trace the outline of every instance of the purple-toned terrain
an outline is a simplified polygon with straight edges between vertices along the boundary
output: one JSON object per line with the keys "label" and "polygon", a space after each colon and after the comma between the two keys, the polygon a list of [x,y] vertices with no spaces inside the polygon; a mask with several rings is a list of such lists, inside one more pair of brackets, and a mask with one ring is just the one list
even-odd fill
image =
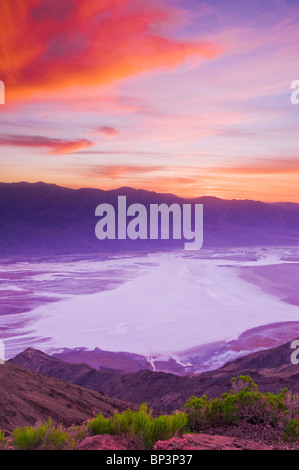
{"label": "purple-toned terrain", "polygon": [[[299,256],[297,248],[226,250],[204,250],[195,254],[181,252],[93,258],[76,260],[72,258],[60,258],[53,262],[40,261],[2,264],[1,271],[0,329],[7,357],[11,357],[27,347],[35,347],[51,353],[58,352],[64,357],[73,355],[74,362],[83,361],[93,365],[101,350],[101,367],[119,368],[127,353],[135,357],[133,370],[144,368],[182,374],[214,369],[231,360],[250,352],[283,344],[299,334],[299,310],[294,301],[297,291],[297,284],[293,277],[298,268],[295,258]],[[109,351],[123,354],[106,357]],[[130,366],[126,363],[125,370],[130,370]],[[288,277],[294,281],[287,282]]]}
{"label": "purple-toned terrain", "polygon": [[50,260],[57,255],[80,255],[110,253],[167,251],[183,248],[183,240],[111,240],[99,241],[95,235],[95,225],[98,220],[95,216],[95,208],[102,203],[112,204],[117,211],[117,200],[119,195],[127,196],[127,204],[139,203],[148,208],[150,204],[196,204],[204,204],[204,248],[250,247],[259,246],[299,246],[299,204],[272,204],[246,200],[224,200],[213,197],[205,197],[190,199],[183,199],[171,194],[162,194],[128,188],[106,191],[95,189],[84,189],[74,190],[44,183],[0,183],[0,258],[20,261],[33,256],[43,256]]}
{"label": "purple-toned terrain", "polygon": [[[201,198],[190,201],[171,195],[152,193],[124,188],[118,191],[72,190],[42,183],[36,184],[0,184],[1,233],[0,254],[0,332],[5,348],[5,354],[8,359],[28,347],[34,347],[47,352],[59,354],[73,361],[83,360],[93,366],[95,360],[102,367],[136,370],[144,368],[174,372],[181,375],[215,369],[230,360],[257,350],[273,347],[290,340],[299,333],[298,287],[299,251],[299,210],[296,204],[268,204],[252,201],[226,201],[214,198]],[[153,240],[113,240],[102,242],[95,237],[95,207],[102,202],[116,203],[118,194],[126,194],[129,202],[150,203],[199,202],[204,204],[204,246],[202,250],[190,252],[183,251],[181,241]]]}

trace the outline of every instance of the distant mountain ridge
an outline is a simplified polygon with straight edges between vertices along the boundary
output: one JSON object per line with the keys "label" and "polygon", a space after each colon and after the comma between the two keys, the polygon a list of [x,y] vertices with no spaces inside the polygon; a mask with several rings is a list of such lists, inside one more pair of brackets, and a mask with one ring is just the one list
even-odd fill
{"label": "distant mountain ridge", "polygon": [[118,253],[129,251],[153,251],[183,249],[184,240],[98,240],[95,235],[95,227],[98,220],[95,216],[95,208],[102,203],[112,204],[116,209],[118,195],[127,196],[127,204],[140,203],[148,208],[150,204],[204,204],[204,248],[215,248],[261,246],[299,246],[299,204],[291,203],[266,203],[248,200],[224,200],[213,197],[204,197],[183,199],[171,194],[162,194],[129,188],[120,188],[115,190],[105,191],[98,189],[69,189],[51,184],[23,182],[19,183],[0,183],[0,257],[20,257],[46,255]]}
{"label": "distant mountain ridge", "polygon": [[138,404],[146,402],[158,413],[171,413],[176,410],[182,408],[187,399],[192,395],[199,396],[205,394],[210,398],[218,397],[224,392],[229,392],[231,388],[231,378],[249,374],[258,385],[261,391],[269,391],[273,393],[279,393],[282,388],[287,387],[295,394],[299,394],[299,366],[291,363],[290,358],[292,350],[290,341],[284,345],[250,354],[230,362],[215,370],[198,374],[193,374],[181,376],[163,372],[155,372],[148,370],[143,370],[133,373],[126,373],[115,370],[97,370],[83,363],[79,364],[69,363],[30,348],[8,361],[23,368],[73,384],[81,386],[95,391],[99,391],[123,401]]}

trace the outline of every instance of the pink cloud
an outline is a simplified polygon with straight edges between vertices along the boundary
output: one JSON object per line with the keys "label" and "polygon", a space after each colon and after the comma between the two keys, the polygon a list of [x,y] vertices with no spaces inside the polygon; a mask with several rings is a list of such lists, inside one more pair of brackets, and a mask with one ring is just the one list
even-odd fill
{"label": "pink cloud", "polygon": [[149,166],[127,165],[98,165],[90,168],[87,171],[89,177],[98,178],[102,177],[109,178],[117,178],[125,176],[140,175],[155,172],[165,168],[162,166]]}
{"label": "pink cloud", "polygon": [[3,134],[0,137],[0,146],[13,146],[35,148],[45,148],[49,149],[52,154],[67,154],[91,147],[93,144],[92,142],[86,139],[69,140],[65,140],[40,136],[9,135]]}
{"label": "pink cloud", "polygon": [[103,126],[93,131],[95,132],[99,132],[104,134],[108,137],[110,138],[114,138],[120,135],[120,132],[117,130],[111,127],[107,126]]}

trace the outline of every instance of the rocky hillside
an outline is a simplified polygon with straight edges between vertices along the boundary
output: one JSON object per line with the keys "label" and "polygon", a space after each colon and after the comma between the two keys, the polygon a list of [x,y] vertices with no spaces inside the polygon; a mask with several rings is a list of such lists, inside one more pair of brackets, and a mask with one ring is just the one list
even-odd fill
{"label": "rocky hillside", "polygon": [[216,370],[195,375],[179,376],[173,374],[143,370],[133,373],[121,373],[116,370],[97,370],[85,364],[74,364],[65,362],[34,349],[28,349],[10,360],[15,364],[33,371],[96,391],[100,391],[122,400],[138,404],[146,402],[157,412],[170,413],[182,407],[187,399],[192,395],[200,396],[204,394],[211,398],[219,396],[224,392],[228,392],[231,387],[230,381],[232,377],[242,375],[250,375],[259,386],[260,391],[270,391],[277,394],[283,387],[287,387],[294,393],[299,393],[299,366],[291,364],[290,358],[292,351],[289,343],[275,348],[254,353],[231,362]]}
{"label": "rocky hillside", "polygon": [[134,409],[134,405],[110,398],[102,393],[97,392],[81,387],[72,385],[22,368],[7,361],[4,365],[0,365],[0,429],[4,431],[11,431],[15,428],[31,425],[44,421],[51,417],[54,423],[66,426],[77,425],[100,413],[107,417],[112,415],[116,410],[123,411],[129,408]]}

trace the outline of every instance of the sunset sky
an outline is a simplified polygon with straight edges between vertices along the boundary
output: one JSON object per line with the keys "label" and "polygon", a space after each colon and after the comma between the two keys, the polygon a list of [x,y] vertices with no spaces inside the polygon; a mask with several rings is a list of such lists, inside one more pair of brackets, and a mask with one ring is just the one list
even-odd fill
{"label": "sunset sky", "polygon": [[86,0],[0,0],[0,79],[6,84],[5,105],[0,105],[0,182],[20,181],[53,183],[73,188],[86,187],[109,189],[128,186],[192,197],[207,195],[225,198],[256,199],[267,201],[299,201],[299,105],[290,104],[291,83],[299,77],[299,0]]}

